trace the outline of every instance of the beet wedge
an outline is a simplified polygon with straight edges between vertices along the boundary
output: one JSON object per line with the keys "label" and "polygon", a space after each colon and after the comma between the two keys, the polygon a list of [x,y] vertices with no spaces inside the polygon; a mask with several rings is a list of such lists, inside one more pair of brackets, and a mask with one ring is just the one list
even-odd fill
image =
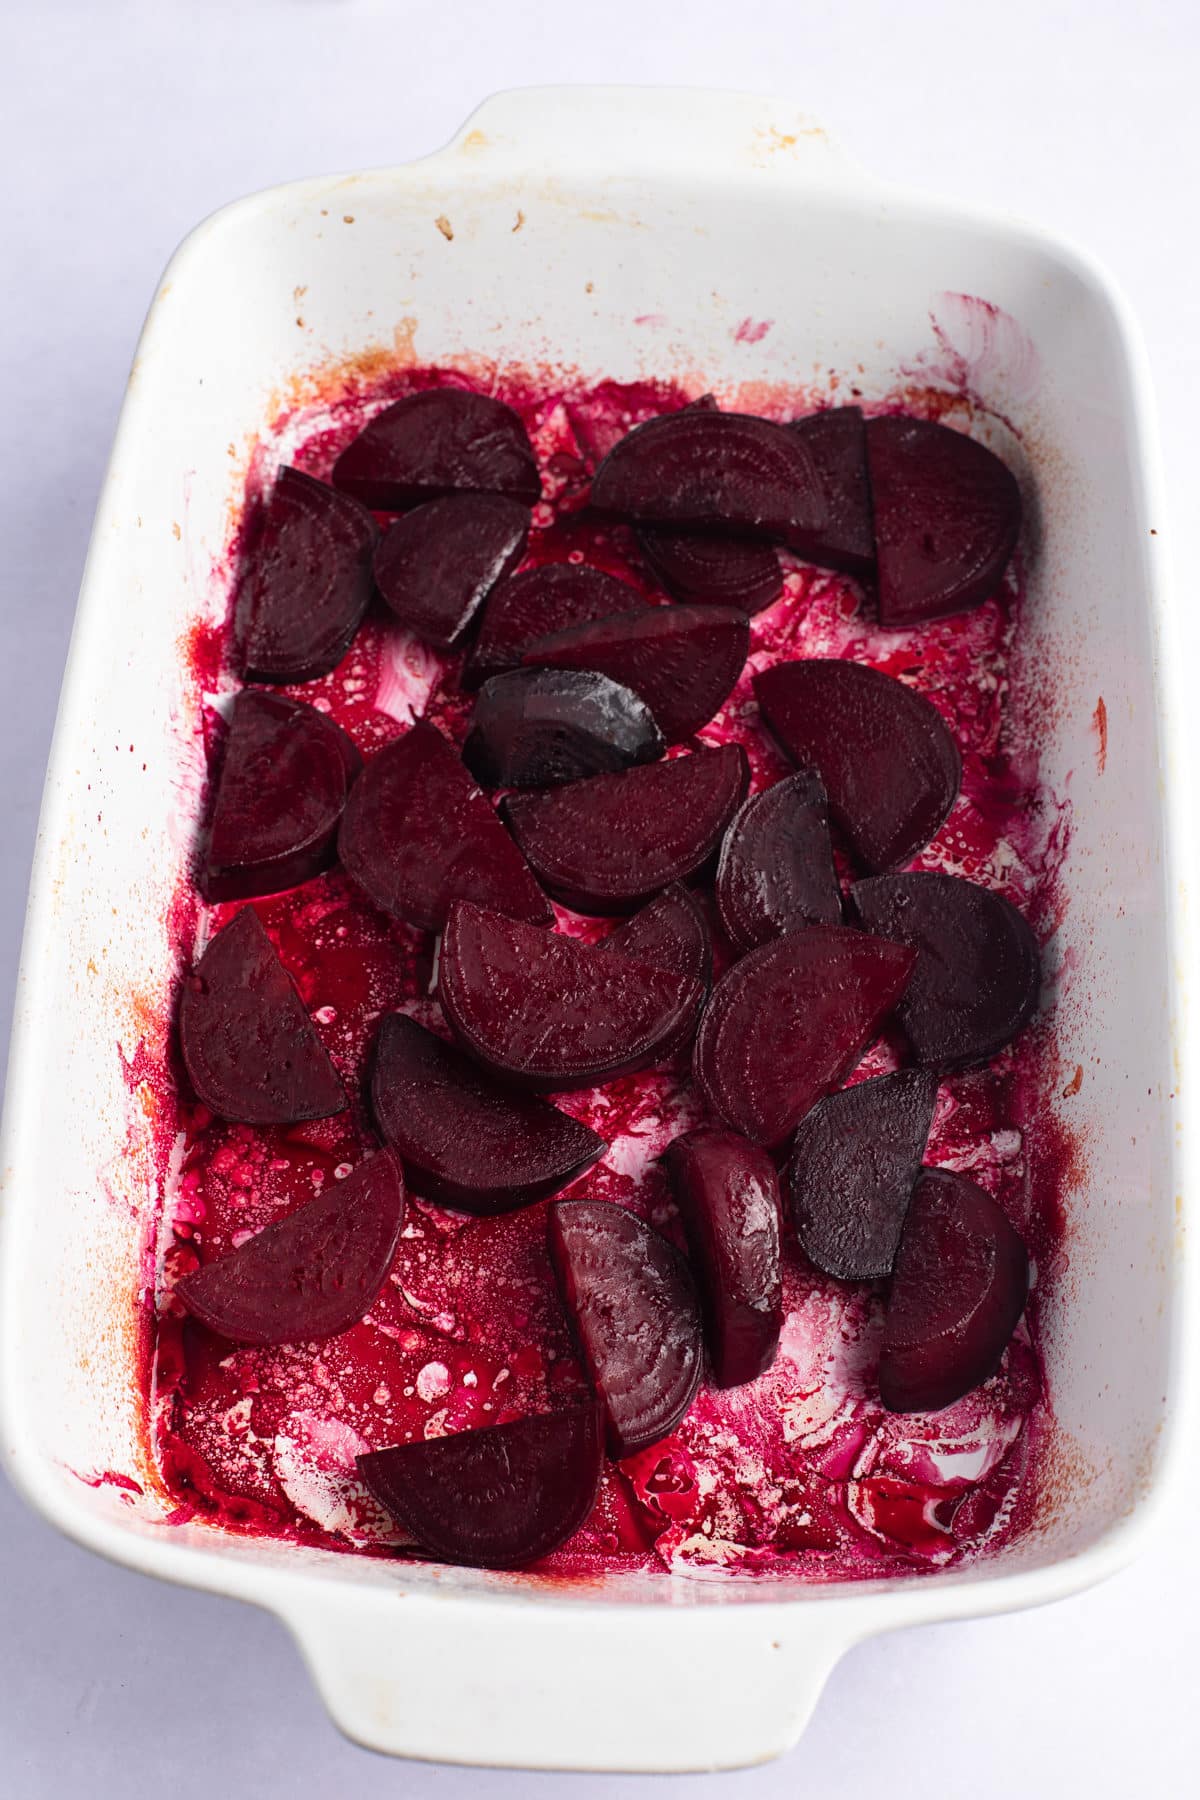
{"label": "beet wedge", "polygon": [[638,694],[598,672],[524,668],[490,678],[479,691],[463,751],[464,761],[485,787],[550,787],[652,761],[663,755],[664,741],[650,709]]}
{"label": "beet wedge", "polygon": [[808,560],[865,579],[874,569],[875,553],[867,458],[866,427],[860,407],[831,408],[794,421],[789,427],[806,449],[818,473],[826,504],[826,520],[822,531],[808,540],[804,553]]}
{"label": "beet wedge", "polygon": [[645,1448],[674,1429],[694,1399],[702,1371],[702,1342],[699,1304],[689,1267],[676,1248],[622,1207],[587,1198],[554,1202],[548,1216],[548,1243],[556,1277],[590,1378],[603,1406],[610,1454],[619,1459]]}
{"label": "beet wedge", "polygon": [[996,1201],[967,1177],[947,1170],[925,1169],[913,1192],[898,1252],[885,1321],[879,1372],[880,1391],[885,1407],[894,1412],[934,1412],[951,1405],[995,1373],[1024,1310],[1029,1289],[1029,1261],[1025,1245]]}
{"label": "beet wedge", "polygon": [[458,1040],[479,1062],[507,1081],[538,1091],[587,1086],[647,1065],[694,1020],[704,994],[698,982],[460,902],[452,905],[439,954],[438,991],[443,1010]]}
{"label": "beet wedge", "polygon": [[703,911],[689,891],[678,883],[672,883],[655,896],[649,903],[623,922],[603,941],[602,948],[666,969],[700,982],[706,991],[711,986],[713,953],[711,934]]}
{"label": "beet wedge", "polygon": [[779,1145],[821,1096],[840,1083],[853,1068],[904,991],[917,958],[906,946],[844,928],[813,926],[753,950],[732,966],[715,986],[699,1027],[692,1070],[705,1103],[734,1129],[768,1149]]}
{"label": "beet wedge", "polygon": [[816,775],[803,771],[778,782],[744,802],[729,827],[722,844],[716,878],[717,907],[723,927],[736,948],[746,950],[808,924],[841,924],[842,902],[834,866],[825,791]]}
{"label": "beet wedge", "polygon": [[598,1405],[592,1402],[572,1409],[365,1453],[356,1460],[359,1475],[375,1498],[427,1553],[450,1562],[487,1568],[519,1567],[538,1560],[564,1543],[585,1521],[596,1502],[603,1465],[603,1423]]}
{"label": "beet wedge", "polygon": [[560,903],[590,915],[631,912],[668,884],[682,880],[708,864],[747,787],[748,765],[741,746],[727,745],[612,775],[602,775],[545,793],[507,796],[502,813],[520,849],[543,886]]}
{"label": "beet wedge", "polygon": [[933,839],[948,815],[960,790],[961,760],[954,738],[935,706],[896,678],[866,665],[842,659],[808,659],[777,665],[755,676],[754,692],[769,727],[793,762],[817,772],[824,784],[834,819],[844,831],[858,860],[874,873],[903,864]]}
{"label": "beet wedge", "polygon": [[179,1007],[179,1040],[184,1063],[196,1095],[217,1117],[253,1125],[276,1125],[327,1117],[342,1111],[347,1102],[342,1083],[295,988],[256,913],[247,906],[209,943],[190,977],[184,980]]}
{"label": "beet wedge", "polygon": [[513,1210],[561,1191],[605,1152],[605,1140],[540,1098],[519,1094],[492,1081],[466,1055],[401,1013],[383,1019],[375,1048],[370,1087],[372,1108],[382,1136],[400,1153],[411,1189],[437,1204],[477,1215],[491,1215]]}
{"label": "beet wedge", "polygon": [[467,898],[528,921],[550,922],[552,909],[494,811],[451,746],[431,723],[417,722],[406,735],[373,756],[350,794],[339,835],[339,855],[348,874],[380,910],[427,931],[441,930],[452,899]]}
{"label": "beet wedge", "polygon": [[363,1318],[384,1288],[400,1236],[405,1206],[405,1187],[399,1159],[387,1149],[362,1161],[343,1181],[332,1182],[315,1198],[264,1229],[232,1253],[183,1278],[174,1290],[189,1312],[220,1337],[256,1346],[323,1340],[349,1329]]}
{"label": "beet wedge", "polygon": [[569,627],[623,613],[646,603],[639,591],[630,584],[599,569],[581,564],[541,564],[508,577],[496,585],[486,603],[475,642],[469,651],[463,676],[463,686],[473,690],[489,677],[520,666],[525,652],[539,637]]}
{"label": "beet wedge", "polygon": [[529,506],[540,498],[540,480],[529,439],[519,416],[505,404],[489,396],[455,388],[437,388],[406,396],[377,415],[337,459],[332,476],[334,486],[371,508],[385,511],[404,510],[452,492],[500,493]]}
{"label": "beet wedge", "polygon": [[455,494],[424,504],[395,522],[379,543],[373,564],[376,586],[391,612],[422,640],[446,651],[456,646],[493,586],[518,564],[524,552],[530,524],[529,508],[498,494]]}
{"label": "beet wedge", "polygon": [[684,532],[646,526],[637,531],[637,541],[649,571],[674,599],[686,604],[728,606],[751,616],[771,605],[782,592],[783,574],[777,552],[767,543],[694,532]]}

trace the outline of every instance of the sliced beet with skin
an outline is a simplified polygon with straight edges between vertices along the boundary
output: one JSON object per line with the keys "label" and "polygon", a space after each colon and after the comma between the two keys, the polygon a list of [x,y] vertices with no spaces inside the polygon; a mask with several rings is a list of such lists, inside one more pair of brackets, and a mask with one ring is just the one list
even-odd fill
{"label": "sliced beet with skin", "polygon": [[817,469],[826,502],[826,522],[819,536],[810,539],[803,554],[811,561],[862,578],[870,575],[874,569],[875,553],[867,458],[866,427],[860,407],[831,408],[794,421],[789,428],[803,444]]}
{"label": "sliced beet with skin", "polygon": [[715,987],[701,1021],[693,1058],[693,1073],[705,1102],[734,1129],[769,1149],[780,1144],[816,1101],[845,1078],[875,1036],[907,985],[916,958],[908,947],[846,928],[813,926],[752,950],[730,968]]}
{"label": "sliced beet with skin", "polygon": [[722,925],[735,946],[742,951],[808,924],[840,924],[842,917],[841,896],[834,867],[825,791],[816,775],[803,771],[770,786],[745,802],[731,823],[722,844],[716,879],[716,899]]}
{"label": "sliced beet with skin", "polygon": [[904,1070],[857,1084],[821,1099],[799,1126],[794,1140],[787,1178],[793,1219],[800,1247],[817,1269],[844,1280],[874,1280],[890,1274],[930,1129],[938,1085],[936,1075],[922,1070]]}
{"label": "sliced beet with skin", "polygon": [[637,533],[637,541],[650,571],[673,598],[687,604],[729,606],[751,616],[771,605],[782,592],[783,576],[778,554],[769,544],[757,541],[644,526]]}
{"label": "sliced beet with skin", "polygon": [[699,1303],[689,1268],[677,1249],[623,1207],[587,1198],[554,1202],[549,1211],[548,1240],[552,1263],[590,1378],[603,1406],[610,1454],[619,1459],[645,1448],[673,1430],[695,1397],[702,1370],[702,1342]]}
{"label": "sliced beet with skin", "polygon": [[256,913],[247,906],[209,944],[190,975],[183,983],[179,1008],[180,1047],[187,1072],[199,1099],[219,1117],[244,1124],[274,1125],[328,1117],[343,1110],[347,1103],[342,1083],[295,988]]}
{"label": "sliced beet with skin", "polygon": [[663,753],[664,741],[650,709],[639,695],[603,674],[591,671],[528,668],[511,671],[488,679],[479,691],[462,754],[466,763],[482,784],[489,787],[551,787],[657,760]]}
{"label": "sliced beet with skin", "polygon": [[934,704],[896,678],[869,666],[843,659],[805,659],[774,666],[754,677],[755,695],[769,727],[793,762],[818,773],[826,790],[834,818],[846,834],[857,857],[869,870],[880,871],[906,862],[936,835],[958,797],[962,761],[952,734]]}
{"label": "sliced beet with skin", "polygon": [[347,1330],[363,1318],[384,1288],[399,1239],[404,1216],[405,1188],[399,1159],[387,1149],[362,1161],[344,1180],[331,1182],[320,1195],[259,1232],[237,1250],[183,1278],[174,1290],[189,1312],[217,1334],[234,1341],[262,1346],[322,1340]]}
{"label": "sliced beet with skin", "polygon": [[498,583],[485,604],[477,637],[468,655],[463,677],[463,686],[473,690],[490,676],[519,667],[529,646],[550,632],[622,613],[647,602],[635,587],[595,567],[565,563],[540,565],[521,571]]}
{"label": "sliced beet with skin", "polygon": [[331,671],[346,653],[365,612],[372,593],[372,561],[378,534],[372,515],[350,497],[287,466],[280,471],[269,502],[255,524],[239,578],[234,631],[237,657],[245,680],[284,684],[308,681]]}
{"label": "sliced beet with skin", "polygon": [[345,810],[339,838],[340,859],[352,879],[380,909],[427,931],[441,930],[451,900],[466,897],[525,920],[549,922],[553,911],[494,811],[453,748],[431,723],[418,722],[401,738],[375,754],[354,786]]}
{"label": "sliced beet with skin", "polygon": [[1018,484],[1007,466],[981,443],[944,425],[896,416],[870,419],[866,429],[870,485],[873,501],[880,625],[898,628],[918,625],[981,604],[998,588],[1019,536],[1022,510]]}
{"label": "sliced beet with skin", "polygon": [[373,1496],[426,1552],[451,1562],[487,1568],[520,1567],[552,1552],[584,1523],[596,1502],[603,1465],[603,1422],[599,1406],[589,1403],[571,1409],[365,1453],[357,1458],[357,1471]]}
{"label": "sliced beet with skin", "polygon": [[373,1112],[384,1139],[400,1153],[411,1188],[435,1203],[480,1216],[513,1210],[561,1191],[605,1152],[604,1139],[542,1099],[518,1093],[491,1080],[466,1055],[401,1013],[384,1017],[375,1048],[370,1087]]}
{"label": "sliced beet with skin", "polygon": [[1037,1007],[1040,984],[1040,960],[1036,939],[1027,921],[1005,897],[960,876],[916,872],[895,876],[881,876],[857,883],[851,891],[853,903],[866,929],[912,947],[918,954],[911,982],[898,1009],[899,1020],[921,1066],[954,1070],[982,1062],[997,1054],[1027,1023]]}
{"label": "sliced beet with skin", "polygon": [[673,1141],[663,1157],[687,1237],[702,1296],[706,1336],[715,1382],[723,1388],[751,1381],[770,1367],[774,1359],[782,1326],[781,1231],[779,1186],[774,1164],[766,1152],[735,1132],[701,1127]]}
{"label": "sliced beet with skin", "polygon": [[667,884],[685,879],[709,862],[748,784],[748,765],[742,747],[729,744],[613,775],[602,775],[545,793],[509,795],[501,809],[518,845],[542,885],[560,903],[588,914],[616,914],[632,911]]}
{"label": "sliced beet with skin", "polygon": [[479,1061],[503,1079],[540,1091],[587,1086],[648,1065],[695,1018],[704,994],[699,983],[558,934],[523,924],[466,903],[452,905],[439,954],[438,991],[444,1014],[460,1042]]}
{"label": "sliced beet with skin", "polygon": [[706,990],[712,983],[712,941],[707,921],[700,906],[686,888],[674,882],[664,889],[644,907],[617,927],[602,943],[604,948],[699,981]]}
{"label": "sliced beet with skin", "polygon": [[453,492],[499,493],[530,506],[540,498],[540,481],[529,438],[517,413],[491,396],[455,388],[438,388],[406,396],[376,416],[337,459],[332,478],[335,487],[378,510],[402,510]]}
{"label": "sliced beet with skin", "polygon": [[932,1412],[953,1404],[996,1372],[1025,1307],[1029,1285],[1029,1262],[1025,1244],[995,1200],[966,1176],[947,1170],[926,1168],[915,1186],[902,1234],[885,1320],[879,1372],[880,1391],[885,1407],[894,1412]]}
{"label": "sliced beet with skin", "polygon": [[530,522],[530,509],[498,494],[455,494],[424,504],[395,522],[380,542],[374,557],[374,578],[380,593],[392,613],[421,639],[443,650],[454,648],[493,586],[516,566],[524,553]]}

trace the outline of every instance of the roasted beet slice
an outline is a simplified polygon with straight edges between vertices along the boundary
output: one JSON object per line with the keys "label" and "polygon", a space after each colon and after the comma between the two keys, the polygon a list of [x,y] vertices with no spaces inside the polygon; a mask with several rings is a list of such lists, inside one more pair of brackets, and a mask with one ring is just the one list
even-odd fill
{"label": "roasted beet slice", "polygon": [[545,793],[509,795],[501,807],[510,829],[539,881],[560,903],[591,915],[630,912],[665,886],[693,874],[710,860],[748,784],[748,764],[741,746],[727,745],[612,775],[602,775]]}
{"label": "roasted beet slice", "polygon": [[323,1192],[218,1261],[207,1264],[178,1283],[175,1291],[190,1313],[221,1337],[250,1344],[271,1345],[319,1340],[344,1332],[363,1318],[384,1287],[400,1236],[404,1213],[405,1188],[399,1159],[387,1149],[361,1162],[344,1180],[331,1182]]}
{"label": "roasted beet slice", "polygon": [[383,1138],[400,1152],[412,1190],[439,1204],[481,1216],[509,1211],[559,1192],[602,1155],[607,1144],[592,1131],[545,1101],[499,1086],[458,1050],[401,1013],[383,1019],[376,1045],[371,1080],[371,1104]]}
{"label": "roasted beet slice", "polygon": [[479,691],[463,751],[464,760],[480,781],[487,787],[549,787],[655,760],[663,754],[664,742],[652,712],[639,695],[605,675],[590,671],[528,668],[491,677]]}
{"label": "roasted beet slice", "polygon": [[440,931],[453,898],[469,898],[526,921],[549,922],[553,911],[494,811],[451,746],[431,724],[418,721],[407,734],[374,756],[353,788],[345,810],[339,838],[340,857],[347,871],[377,907],[424,930]]}
{"label": "roasted beet slice", "polygon": [[650,708],[666,743],[675,743],[688,739],[713,717],[727,698],[742,671],[749,648],[749,621],[743,613],[726,607],[644,606],[605,620],[572,626],[537,640],[524,655],[526,665],[573,669],[595,669],[639,694]]}
{"label": "roasted beet slice", "polygon": [[705,915],[689,891],[679,884],[671,884],[634,915],[619,925],[603,943],[604,948],[699,981],[706,990],[712,983],[712,940]]}
{"label": "roasted beet slice", "polygon": [[463,903],[452,905],[440,948],[438,990],[443,1010],[458,1039],[474,1057],[503,1078],[540,1091],[586,1086],[645,1066],[694,1019],[704,994],[698,982]]}
{"label": "roasted beet slice", "polygon": [[238,660],[246,680],[283,683],[305,682],[331,671],[346,653],[373,593],[371,568],[378,532],[370,513],[347,495],[287,466],[278,475],[269,503],[254,523],[239,579],[234,633]]}
{"label": "roasted beet slice", "polygon": [[894,416],[871,419],[866,428],[870,485],[873,502],[880,624],[890,628],[916,625],[981,604],[997,589],[1018,540],[1021,522],[1021,493],[1009,468],[988,449],[963,433],[926,421]]}
{"label": "roasted beet slice", "polygon": [[696,1393],[703,1365],[699,1301],[688,1265],[677,1249],[623,1207],[587,1198],[554,1202],[549,1212],[548,1239],[552,1263],[588,1372],[604,1408],[609,1452],[616,1458],[628,1456],[667,1435],[683,1417]]}
{"label": "roasted beet slice", "polygon": [[1040,960],[1036,939],[1026,920],[1006,898],[962,877],[917,872],[894,876],[881,876],[857,883],[852,890],[853,903],[866,929],[910,946],[918,953],[913,977],[898,1009],[899,1019],[921,1066],[939,1069],[959,1068],[989,1060],[1023,1028],[1037,1007],[1040,984]]}
{"label": "roasted beet slice", "polygon": [[779,1187],[775,1167],[767,1153],[736,1133],[702,1126],[673,1141],[663,1157],[687,1237],[703,1300],[705,1331],[715,1382],[722,1387],[741,1385],[763,1373],[774,1361],[782,1325],[781,1238]]}
{"label": "roasted beet slice", "polygon": [[243,691],[234,698],[200,884],[210,902],[278,892],[311,879],[335,859],[338,828],[349,787],[362,763],[353,741],[333,720],[307,704],[275,694]]}
{"label": "roasted beet slice", "polygon": [[583,1524],[596,1502],[603,1465],[603,1421],[599,1406],[592,1402],[572,1409],[366,1453],[357,1459],[357,1470],[371,1493],[425,1551],[454,1563],[503,1569],[530,1563],[556,1549]]}
{"label": "roasted beet slice", "polygon": [[817,771],[828,793],[832,815],[845,832],[858,859],[873,872],[903,864],[936,835],[954,803],[960,787],[961,761],[956,743],[936,706],[899,680],[869,666],[842,659],[812,659],[778,664],[754,677],[755,693],[768,725],[794,763]]}
{"label": "roasted beet slice", "polygon": [[484,608],[477,637],[469,653],[463,676],[463,686],[474,689],[489,677],[520,666],[525,651],[539,638],[564,628],[627,612],[646,601],[636,588],[598,568],[569,564],[542,564],[506,578],[495,587]]}
{"label": "roasted beet slice", "polygon": [[189,1077],[199,1099],[221,1118],[253,1125],[283,1124],[331,1116],[347,1106],[343,1085],[292,983],[255,912],[247,906],[211,942],[182,986],[179,1010],[180,1048]]}
{"label": "roasted beet slice", "polygon": [[684,603],[726,605],[751,616],[772,604],[782,592],[782,570],[776,550],[764,542],[643,526],[637,533],[637,541],[650,571],[672,597]]}
{"label": "roasted beet slice", "polygon": [[519,416],[510,407],[487,395],[454,388],[437,388],[414,394],[397,401],[375,417],[338,458],[332,476],[334,486],[372,508],[398,511],[453,492],[498,493],[530,506],[540,498],[540,481],[530,442]]}
{"label": "roasted beet slice", "polygon": [[842,917],[841,897],[834,868],[825,791],[816,776],[804,770],[747,799],[731,823],[722,844],[716,879],[716,898],[722,925],[736,947],[745,950],[808,924],[840,924]]}
{"label": "roasted beet slice", "polygon": [[826,522],[821,532],[808,540],[804,553],[808,560],[863,578],[874,570],[875,553],[867,459],[866,428],[860,407],[831,408],[794,421],[790,428],[807,450],[818,472],[826,503]]}
{"label": "roasted beet slice", "polygon": [[817,1104],[799,1126],[793,1144],[788,1174],[790,1204],[799,1244],[814,1265],[829,1275],[845,1280],[874,1280],[890,1274],[930,1128],[938,1085],[935,1074],[919,1070],[903,1070],[833,1093]]}
{"label": "roasted beet slice", "polygon": [[752,950],[731,967],[714,988],[697,1035],[692,1069],[705,1102],[733,1128],[766,1148],[778,1145],[823,1094],[839,1084],[854,1066],[905,989],[916,958],[905,946],[840,927],[813,926]]}
{"label": "roasted beet slice", "polygon": [[530,521],[530,509],[499,494],[455,494],[424,504],[395,522],[380,542],[374,557],[374,578],[381,595],[393,614],[419,637],[440,649],[454,648],[492,587],[516,566],[524,552]]}
{"label": "roasted beet slice", "polygon": [[966,1176],[947,1170],[926,1168],[915,1186],[902,1233],[885,1321],[879,1372],[880,1393],[885,1406],[894,1412],[929,1412],[946,1408],[995,1373],[1024,1310],[1029,1286],[1029,1263],[1025,1244],[995,1200]]}

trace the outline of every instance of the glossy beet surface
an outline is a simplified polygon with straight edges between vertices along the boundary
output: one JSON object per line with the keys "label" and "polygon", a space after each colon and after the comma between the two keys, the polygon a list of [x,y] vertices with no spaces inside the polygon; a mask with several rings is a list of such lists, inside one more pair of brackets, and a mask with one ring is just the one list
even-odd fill
{"label": "glossy beet surface", "polygon": [[221,1337],[258,1346],[325,1339],[347,1330],[365,1316],[385,1286],[404,1218],[405,1190],[399,1159],[387,1149],[359,1164],[343,1181],[333,1181],[316,1197],[258,1233],[238,1249],[182,1279],[174,1290],[189,1312]]}
{"label": "glossy beet surface", "polygon": [[522,1566],[550,1553],[580,1528],[595,1504],[603,1465],[603,1423],[598,1405],[588,1404],[560,1412],[517,1419],[506,1423],[366,1453],[357,1458],[358,1473],[377,1500],[427,1553],[455,1563],[491,1568]]}
{"label": "glossy beet surface", "polygon": [[664,741],[649,707],[636,693],[598,672],[527,668],[489,678],[478,693],[462,757],[482,784],[489,787],[550,787],[656,760],[663,753]]}
{"label": "glossy beet surface", "polygon": [[610,1454],[620,1459],[648,1446],[671,1431],[687,1411],[696,1392],[703,1367],[699,1302],[691,1273],[677,1249],[625,1209],[595,1199],[556,1201],[549,1210],[548,1239],[552,1263],[589,1376],[604,1408]]}
{"label": "glossy beet surface", "polygon": [[825,1273],[844,1280],[874,1280],[891,1273],[914,1182],[917,1178],[930,1128],[938,1085],[936,1075],[922,1070],[905,1070],[857,1084],[821,1099],[797,1128],[786,1181],[798,1241],[811,1262]]}
{"label": "glossy beet surface", "polygon": [[380,909],[425,930],[440,931],[453,898],[470,898],[521,919],[549,922],[553,912],[514,844],[452,746],[428,723],[420,722],[372,758],[353,789],[344,814],[339,840],[340,857],[348,873]]}
{"label": "glossy beet surface", "polygon": [[755,697],[771,730],[795,764],[817,771],[827,792],[833,817],[846,834],[857,858],[872,872],[905,863],[936,835],[958,796],[962,760],[951,732],[932,703],[895,678],[873,668],[843,659],[806,659],[774,666],[754,678]]}
{"label": "glossy beet surface", "polygon": [[817,471],[826,503],[826,520],[821,532],[809,538],[803,554],[811,561],[864,579],[874,570],[875,553],[867,462],[866,433],[861,408],[852,407],[832,408],[794,421],[790,428],[804,446]]}
{"label": "glossy beet surface", "polygon": [[712,941],[706,918],[700,906],[688,890],[679,884],[671,884],[654,897],[649,903],[617,927],[602,943],[604,948],[699,981],[707,990],[712,978]]}
{"label": "glossy beet surface", "polygon": [[500,582],[487,600],[474,644],[469,652],[462,685],[473,689],[490,676],[520,666],[525,651],[539,638],[564,628],[626,612],[646,603],[637,588],[603,571],[586,565],[550,563],[521,571]]}
{"label": "glossy beet surface", "polygon": [[895,1412],[934,1412],[950,1405],[995,1373],[1024,1310],[1029,1286],[1029,1264],[1025,1245],[996,1201],[967,1177],[947,1170],[925,1169],[914,1189],[900,1244],[886,1316],[879,1371],[880,1393],[886,1407]]}
{"label": "glossy beet surface", "polygon": [[395,522],[382,539],[374,556],[374,576],[379,592],[393,614],[423,640],[441,649],[454,648],[493,586],[520,561],[528,537],[530,509],[498,494],[456,494],[424,504]]}
{"label": "glossy beet surface", "polygon": [[706,1336],[716,1385],[733,1387],[752,1380],[771,1366],[777,1350],[783,1319],[779,1188],[775,1168],[768,1154],[735,1132],[702,1127],[674,1140],[663,1157],[688,1241],[702,1297]]}
{"label": "glossy beet surface", "polygon": [[292,468],[281,469],[269,502],[252,525],[238,587],[234,636],[238,661],[245,679],[284,684],[307,681],[331,671],[345,654],[362,619],[372,593],[372,560],[378,534],[372,515],[346,495]]}
{"label": "glossy beet surface", "polygon": [[866,929],[914,947],[918,954],[912,979],[897,1014],[920,1065],[949,1070],[986,1061],[1004,1047],[1026,1024],[1037,1007],[1040,984],[1040,961],[1036,939],[1028,923],[1006,898],[964,878],[933,873],[912,873],[860,881],[852,890],[853,903]]}
{"label": "glossy beet surface", "polygon": [[277,892],[310,879],[334,861],[338,828],[349,787],[361,766],[359,753],[346,733],[326,715],[302,702],[273,694],[243,690],[234,698],[221,764],[200,884],[207,899],[221,901]]}
{"label": "glossy beet surface", "polygon": [[517,413],[490,396],[453,388],[437,388],[411,395],[394,403],[373,419],[337,460],[332,475],[334,486],[372,508],[398,511],[455,491],[499,493],[530,506],[540,498],[540,481],[528,437]]}
{"label": "glossy beet surface", "polygon": [[782,570],[777,552],[767,543],[695,532],[683,532],[646,526],[637,531],[637,541],[650,571],[673,598],[684,603],[729,606],[751,616],[769,606],[782,593]]}
{"label": "glossy beet surface", "polygon": [[844,928],[813,926],[748,952],[717,982],[702,1019],[694,1051],[693,1072],[706,1104],[738,1132],[767,1147],[778,1146],[821,1096],[840,1083],[858,1061],[905,989],[916,958],[904,946]]}
{"label": "glossy beet surface", "polygon": [[518,845],[540,882],[560,903],[586,913],[611,914],[631,911],[665,886],[693,874],[710,860],[747,787],[748,766],[741,746],[727,745],[612,775],[602,775],[542,794],[510,795],[503,803],[503,813]]}
{"label": "glossy beet surface", "polygon": [[887,628],[917,625],[982,603],[998,588],[1020,534],[1021,496],[1013,474],[992,452],[962,433],[937,424],[898,416],[871,419],[867,426],[869,474],[873,500],[880,623]]}
{"label": "glossy beet surface", "polygon": [[255,912],[247,906],[210,943],[183,985],[179,1005],[179,1040],[184,1063],[197,1096],[217,1117],[253,1125],[275,1125],[326,1117],[341,1111],[347,1103],[342,1083],[293,984]]}
{"label": "glossy beet surface", "polygon": [[722,844],[716,879],[716,897],[721,923],[734,945],[742,951],[808,924],[839,924],[842,917],[841,897],[834,868],[825,791],[816,775],[804,771],[773,784],[745,802],[731,823]]}
{"label": "glossy beet surface", "polygon": [[458,1039],[479,1061],[507,1080],[538,1091],[584,1086],[645,1066],[693,1020],[704,996],[700,983],[539,928],[522,924],[461,902],[452,907],[440,948],[438,991],[443,1010]]}
{"label": "glossy beet surface", "polygon": [[507,1212],[558,1192],[604,1154],[604,1139],[545,1101],[498,1085],[464,1054],[405,1015],[393,1013],[383,1019],[376,1045],[370,1088],[373,1112],[383,1137],[400,1153],[412,1190],[441,1205],[476,1214]]}
{"label": "glossy beet surface", "polygon": [[726,607],[644,606],[609,619],[572,626],[537,640],[525,654],[524,663],[566,669],[595,669],[639,694],[649,707],[666,743],[684,742],[709,721],[728,697],[741,673],[749,647],[749,624],[745,614]]}

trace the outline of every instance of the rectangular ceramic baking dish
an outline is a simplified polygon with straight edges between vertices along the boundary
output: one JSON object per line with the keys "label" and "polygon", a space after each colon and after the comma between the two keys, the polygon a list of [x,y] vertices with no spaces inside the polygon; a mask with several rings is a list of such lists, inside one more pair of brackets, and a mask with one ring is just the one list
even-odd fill
{"label": "rectangular ceramic baking dish", "polygon": [[[7,1468],[34,1505],[76,1540],[135,1568],[265,1605],[289,1623],[335,1720],[359,1741],[395,1753],[475,1763],[590,1769],[687,1770],[759,1761],[795,1741],[837,1656],[871,1632],[1049,1601],[1097,1580],[1128,1559],[1152,1519],[1167,1471],[1183,1326],[1178,1112],[1179,994],[1168,839],[1160,499],[1144,362],[1122,302],[1085,258],[1035,230],[897,192],[848,166],[793,108],[743,96],[663,91],[565,89],[510,93],[488,101],[444,152],[400,169],[299,182],[235,203],[195,230],[173,260],[149,311],[95,523],[46,786],[18,994],[3,1151],[2,1404]],[[1042,773],[1074,809],[1062,922],[1047,951],[1078,1174],[1068,1196],[1067,1266],[1044,1320],[1044,1353],[1061,1454],[1035,1529],[998,1555],[959,1573],[832,1587],[643,1575],[576,1585],[310,1551],[174,1523],[147,1453],[138,1370],[163,1183],[153,1161],[154,1101],[136,1068],[163,1056],[163,1002],[175,973],[167,912],[196,822],[202,764],[184,648],[194,627],[224,611],[218,569],[254,436],[322,363],[409,357],[429,363],[482,354],[618,377],[689,373],[717,387],[843,371],[869,399],[897,379],[959,382],[1019,431],[1035,493],[1024,657],[1051,659],[1057,697]]]}

